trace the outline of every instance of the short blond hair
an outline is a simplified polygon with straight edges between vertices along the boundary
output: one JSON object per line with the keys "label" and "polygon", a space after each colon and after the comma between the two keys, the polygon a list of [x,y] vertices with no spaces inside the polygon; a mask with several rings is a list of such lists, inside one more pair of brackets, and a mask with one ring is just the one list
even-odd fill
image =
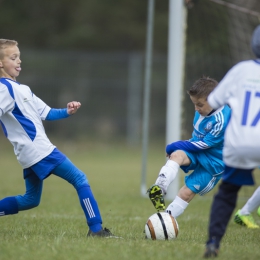
{"label": "short blond hair", "polygon": [[8,47],[14,46],[18,46],[18,42],[14,40],[4,39],[0,39],[0,59],[3,58],[3,50]]}

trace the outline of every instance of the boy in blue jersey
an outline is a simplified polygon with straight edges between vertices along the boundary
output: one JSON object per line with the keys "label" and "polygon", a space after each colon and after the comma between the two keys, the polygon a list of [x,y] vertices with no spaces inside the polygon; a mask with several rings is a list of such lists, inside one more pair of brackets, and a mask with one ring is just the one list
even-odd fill
{"label": "boy in blue jersey", "polygon": [[195,114],[193,124],[194,128],[191,140],[177,141],[166,146],[166,154],[169,159],[165,165],[160,170],[159,175],[154,185],[148,189],[148,193],[151,200],[157,210],[165,210],[164,196],[167,192],[167,188],[175,178],[180,168],[186,173],[193,171],[185,177],[185,185],[179,191],[176,197],[171,204],[167,207],[166,211],[176,218],[182,214],[196,194],[203,195],[213,189],[221,177],[224,169],[224,164],[222,160],[222,152],[225,129],[228,123],[230,116],[230,109],[227,105],[215,110],[208,104],[207,99],[208,95],[214,90],[218,83],[216,80],[208,77],[202,77],[194,83],[188,92],[191,100],[195,107]]}
{"label": "boy in blue jersey", "polygon": [[80,170],[62,153],[52,144],[46,135],[42,122],[42,120],[55,120],[68,117],[76,113],[81,106],[80,102],[74,101],[68,103],[67,108],[61,109],[57,109],[51,108],[35,95],[32,92],[28,86],[19,83],[15,80],[19,76],[21,69],[21,64],[20,53],[17,41],[5,39],[0,39],[0,122],[7,138],[12,143],[17,160],[23,168],[23,174],[25,182],[26,191],[24,195],[20,195],[7,197],[0,200],[0,216],[4,216],[12,214],[16,214],[20,211],[31,209],[39,205],[42,193],[43,181],[52,174],[58,176],[72,184],[77,192],[81,206],[85,215],[89,230],[87,236],[106,237],[115,237],[108,229],[102,227],[102,221],[97,202],[93,195],[86,175]]}

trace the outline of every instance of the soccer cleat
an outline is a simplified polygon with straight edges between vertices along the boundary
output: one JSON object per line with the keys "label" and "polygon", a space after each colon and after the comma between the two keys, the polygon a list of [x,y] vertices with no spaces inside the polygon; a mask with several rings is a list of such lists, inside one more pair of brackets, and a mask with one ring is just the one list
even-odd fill
{"label": "soccer cleat", "polygon": [[259,228],[259,227],[255,222],[253,216],[251,214],[247,215],[242,215],[241,216],[240,211],[239,209],[235,215],[234,220],[234,222],[240,225],[245,226],[249,228]]}
{"label": "soccer cleat", "polygon": [[218,256],[219,249],[216,247],[215,243],[211,243],[207,245],[206,244],[206,249],[204,254],[203,257],[206,258],[211,258],[211,257],[213,258]]}
{"label": "soccer cleat", "polygon": [[259,206],[257,212],[258,216],[260,216],[260,208]]}
{"label": "soccer cleat", "polygon": [[87,235],[87,237],[97,237],[112,238],[120,238],[112,234],[110,230],[106,228],[103,229],[97,232],[92,232],[90,229]]}
{"label": "soccer cleat", "polygon": [[149,197],[154,206],[157,211],[164,210],[165,210],[165,204],[162,190],[161,189],[158,185],[152,185],[147,191],[147,192],[149,195]]}

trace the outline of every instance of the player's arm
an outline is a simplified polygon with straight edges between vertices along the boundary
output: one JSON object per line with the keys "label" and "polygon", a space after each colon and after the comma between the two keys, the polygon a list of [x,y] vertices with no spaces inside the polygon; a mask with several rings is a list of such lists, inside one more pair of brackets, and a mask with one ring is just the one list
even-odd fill
{"label": "player's arm", "polygon": [[51,108],[45,119],[46,120],[50,121],[55,120],[57,120],[69,117],[70,116],[67,111],[67,108],[59,109]]}
{"label": "player's arm", "polygon": [[59,109],[57,109],[51,108],[48,114],[47,115],[46,120],[57,120],[69,117],[71,115],[75,114],[80,107],[81,105],[81,103],[76,101],[72,101],[67,104],[67,108]]}
{"label": "player's arm", "polygon": [[177,141],[166,146],[166,153],[169,155],[173,152],[177,150],[181,150],[189,152],[199,152],[203,150],[211,148],[202,140],[202,141],[193,142],[188,140],[183,140],[185,141]]}
{"label": "player's arm", "polygon": [[222,113],[222,111],[221,111],[215,115],[216,119],[216,121],[209,133],[206,134],[203,139],[202,139],[198,141],[192,139],[184,141],[178,141],[173,143],[166,146],[166,151],[167,155],[169,155],[173,152],[177,150],[181,150],[189,152],[199,152],[218,146],[223,140],[224,133],[227,123],[228,122],[230,117],[230,113]]}

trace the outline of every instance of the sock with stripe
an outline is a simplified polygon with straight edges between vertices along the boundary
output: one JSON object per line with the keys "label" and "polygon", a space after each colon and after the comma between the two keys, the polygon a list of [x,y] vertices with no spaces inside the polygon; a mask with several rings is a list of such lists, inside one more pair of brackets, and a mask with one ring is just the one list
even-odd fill
{"label": "sock with stripe", "polygon": [[102,228],[102,220],[98,206],[98,205],[92,193],[91,189],[89,185],[82,185],[77,191],[81,205],[82,208],[85,214],[87,221],[89,227],[92,232],[97,232],[101,230]]}
{"label": "sock with stripe", "polygon": [[182,214],[189,204],[190,203],[188,203],[179,197],[177,195],[176,197],[171,204],[167,207],[166,211],[171,214],[174,218],[176,218]]}
{"label": "sock with stripe", "polygon": [[1,200],[0,201],[0,216],[10,215],[13,214],[17,214],[18,212],[18,204],[15,198],[16,197],[7,197]]}
{"label": "sock with stripe", "polygon": [[171,183],[176,177],[177,174],[180,167],[179,164],[174,161],[170,160],[169,159],[163,167],[162,167],[160,171],[157,179],[155,183],[157,185],[161,188],[164,194],[168,193],[167,192],[168,187]]}

